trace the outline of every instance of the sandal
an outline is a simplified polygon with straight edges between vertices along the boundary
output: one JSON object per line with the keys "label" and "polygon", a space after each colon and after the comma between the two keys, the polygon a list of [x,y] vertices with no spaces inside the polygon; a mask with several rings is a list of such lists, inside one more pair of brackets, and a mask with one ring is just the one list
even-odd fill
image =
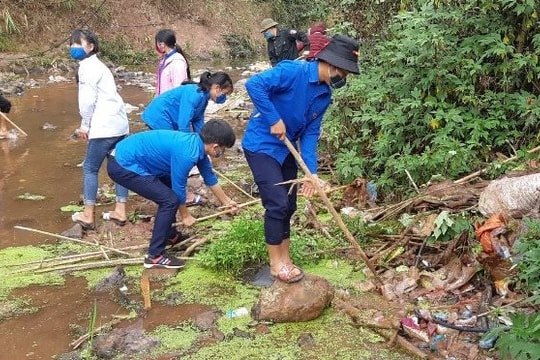
{"label": "sandal", "polygon": [[95,224],[93,223],[89,223],[82,221],[79,217],[84,213],[80,212],[74,212],[76,213],[72,214],[71,218],[73,222],[79,224],[82,228],[84,230],[95,230]]}
{"label": "sandal", "polygon": [[196,194],[198,195],[195,195],[192,201],[188,202],[186,202],[186,206],[188,207],[198,205],[203,205],[206,203],[206,199],[201,196],[202,195]]}
{"label": "sandal", "polygon": [[122,227],[126,225],[128,221],[127,219],[125,220],[121,220],[117,218],[111,216],[111,213],[113,212],[103,212],[102,215],[103,220],[110,221],[111,221],[115,224]]}
{"label": "sandal", "polygon": [[[292,283],[300,281],[304,276],[304,274],[303,270],[296,266],[291,264],[284,264],[280,269],[278,273],[276,274],[271,274],[273,277],[283,282],[288,283]],[[292,273],[296,270],[300,271],[299,272],[299,273],[295,275]]]}

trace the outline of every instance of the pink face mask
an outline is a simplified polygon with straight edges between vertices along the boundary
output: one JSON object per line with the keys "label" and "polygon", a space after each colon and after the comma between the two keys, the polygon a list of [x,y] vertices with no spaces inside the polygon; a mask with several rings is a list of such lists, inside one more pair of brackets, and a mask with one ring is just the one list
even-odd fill
{"label": "pink face mask", "polygon": [[165,49],[161,47],[156,43],[155,46],[156,51],[160,54],[164,54],[165,53]]}

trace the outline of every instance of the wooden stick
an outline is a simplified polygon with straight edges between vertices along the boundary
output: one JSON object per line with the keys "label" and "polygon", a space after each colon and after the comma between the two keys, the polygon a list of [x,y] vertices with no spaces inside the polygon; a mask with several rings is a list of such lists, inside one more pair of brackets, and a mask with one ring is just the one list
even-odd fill
{"label": "wooden stick", "polygon": [[8,118],[6,114],[2,112],[0,112],[0,115],[13,126],[18,130],[25,136],[28,136],[26,132],[25,132],[18,126],[12,121]]}
{"label": "wooden stick", "polygon": [[230,179],[215,169],[212,170],[218,175],[227,181],[237,189],[241,192],[247,196],[252,199],[255,199],[252,195],[246,192],[246,191],[236,184]]}
{"label": "wooden stick", "polygon": [[419,189],[418,187],[414,181],[412,177],[407,169],[405,169],[406,174],[409,180],[412,184],[415,190],[419,195],[420,193]]}
{"label": "wooden stick", "polygon": [[349,241],[358,252],[363,261],[373,274],[375,280],[379,286],[383,285],[382,281],[378,275],[374,266],[369,259],[346,226],[338,212],[335,209],[333,205],[328,198],[324,190],[319,185],[318,181],[313,176],[298,152],[286,136],[284,141],[289,150],[293,155],[304,172],[311,180],[313,185],[335,220],[346,236]]}
{"label": "wooden stick", "polygon": [[55,237],[61,239],[75,242],[87,245],[99,247],[109,250],[118,254],[124,255],[129,257],[133,257],[134,256],[126,252],[113,248],[108,247],[93,243],[77,239],[66,237],[61,235],[48,232],[40,230],[30,228],[16,225],[14,228],[38,233],[46,235]]}
{"label": "wooden stick", "polygon": [[[233,210],[234,212],[234,208],[230,208],[210,215],[199,218],[196,219],[196,222],[200,222],[217,217],[221,215],[227,214],[232,212]],[[238,205],[238,208],[242,208],[248,206],[258,203],[262,200],[259,199],[255,199]],[[172,224],[172,226],[177,226],[182,224],[182,222],[177,222]]]}
{"label": "wooden stick", "polygon": [[[306,179],[304,178],[300,179],[295,179],[277,183],[275,185],[297,184],[306,181]],[[337,187],[328,189],[329,190],[324,190],[326,194],[327,194],[343,189],[347,188],[352,186],[352,184],[345,184],[347,185],[342,185]]]}
{"label": "wooden stick", "polygon": [[[460,184],[465,182],[486,172],[488,168],[487,167],[468,175],[460,179],[454,181],[455,184]],[[540,151],[540,146],[538,146],[534,148],[527,151],[527,153],[531,154]],[[502,163],[504,163],[515,160],[519,157],[516,155],[502,161]]]}

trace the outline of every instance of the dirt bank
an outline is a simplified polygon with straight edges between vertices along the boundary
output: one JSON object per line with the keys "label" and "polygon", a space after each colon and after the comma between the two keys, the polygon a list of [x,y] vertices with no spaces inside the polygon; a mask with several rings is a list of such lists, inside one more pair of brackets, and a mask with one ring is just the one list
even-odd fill
{"label": "dirt bank", "polygon": [[177,33],[177,39],[190,56],[198,59],[209,60],[218,57],[229,57],[229,49],[224,38],[228,36],[237,36],[243,38],[262,52],[264,45],[263,39],[259,36],[258,25],[261,19],[270,15],[266,5],[245,0],[217,1],[202,2],[187,0],[155,0],[142,2],[134,0],[103,0],[89,3],[76,0],[57,3],[52,5],[47,2],[30,0],[23,3],[4,0],[0,0],[0,6],[6,10],[2,13],[3,29],[10,29],[11,35],[0,33],[0,49],[3,53],[0,62],[0,69],[5,71],[15,64],[20,65],[35,62],[45,66],[66,55],[67,38],[74,28],[87,27],[96,32],[101,40],[115,43],[139,51],[153,49],[153,36],[160,28],[173,28]]}

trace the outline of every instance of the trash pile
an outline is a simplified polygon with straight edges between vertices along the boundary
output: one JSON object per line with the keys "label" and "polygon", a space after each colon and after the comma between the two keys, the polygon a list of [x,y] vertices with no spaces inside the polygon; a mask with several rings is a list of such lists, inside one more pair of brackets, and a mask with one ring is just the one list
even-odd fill
{"label": "trash pile", "polygon": [[[540,173],[514,177],[507,177],[489,182],[478,182],[470,185],[448,182],[433,184],[422,190],[413,198],[385,207],[369,207],[368,199],[373,198],[373,189],[369,195],[364,179],[357,179],[344,194],[342,213],[348,216],[360,216],[368,223],[398,218],[405,228],[399,235],[372,235],[380,239],[365,252],[375,264],[383,283],[381,287],[369,277],[357,285],[362,292],[378,288],[385,302],[398,305],[394,314],[377,314],[358,325],[395,330],[394,338],[399,337],[399,344],[421,358],[433,357],[448,359],[497,359],[496,352],[489,350],[494,348],[498,337],[489,332],[496,328],[508,329],[513,323],[505,314],[517,310],[527,295],[514,291],[510,281],[517,273],[517,260],[514,255],[513,247],[526,230],[522,218],[537,218],[540,205]],[[355,320],[349,304],[347,312]],[[458,224],[456,218],[460,218],[467,224]],[[353,203],[357,212],[351,212],[350,207]],[[443,242],[447,234],[454,235]],[[452,233],[451,229],[458,229],[462,230]]]}

